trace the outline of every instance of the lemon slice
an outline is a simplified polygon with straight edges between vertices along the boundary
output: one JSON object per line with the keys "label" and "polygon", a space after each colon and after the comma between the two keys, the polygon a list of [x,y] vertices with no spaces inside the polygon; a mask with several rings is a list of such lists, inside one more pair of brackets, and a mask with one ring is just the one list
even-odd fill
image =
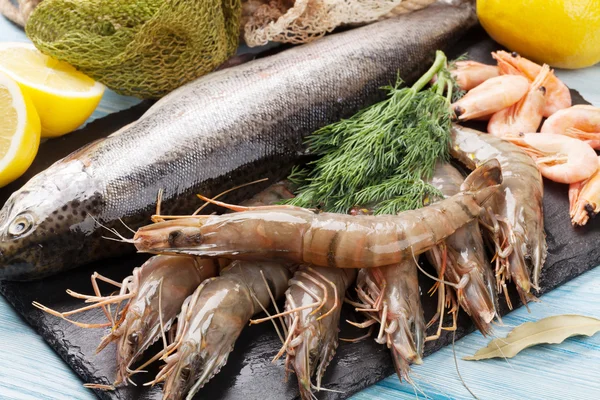
{"label": "lemon slice", "polygon": [[32,163],[37,153],[40,141],[40,120],[31,99],[21,89],[18,84],[6,75],[0,72],[0,187],[3,187],[23,174]]}
{"label": "lemon slice", "polygon": [[73,131],[83,124],[94,111],[101,99],[105,89],[104,85],[96,82],[67,63],[58,61],[43,54],[31,44],[25,43],[0,43],[0,71],[5,73],[15,80],[24,91],[32,100],[40,119],[42,128],[42,137],[53,137],[60,136]]}

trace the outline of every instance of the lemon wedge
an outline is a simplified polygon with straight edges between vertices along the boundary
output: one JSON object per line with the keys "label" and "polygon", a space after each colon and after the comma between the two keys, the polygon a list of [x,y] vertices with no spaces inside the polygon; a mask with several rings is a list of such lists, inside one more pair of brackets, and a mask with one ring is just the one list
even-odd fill
{"label": "lemon wedge", "polygon": [[40,120],[31,99],[23,91],[16,82],[6,75],[0,72],[0,188],[5,186],[19,177],[29,168],[37,153],[40,141]]}
{"label": "lemon wedge", "polygon": [[83,124],[95,110],[103,95],[105,87],[84,74],[78,71],[68,63],[58,61],[43,54],[31,44],[25,43],[0,43],[0,70],[15,80],[32,101],[40,118],[42,129],[42,137],[57,137],[73,131]]}

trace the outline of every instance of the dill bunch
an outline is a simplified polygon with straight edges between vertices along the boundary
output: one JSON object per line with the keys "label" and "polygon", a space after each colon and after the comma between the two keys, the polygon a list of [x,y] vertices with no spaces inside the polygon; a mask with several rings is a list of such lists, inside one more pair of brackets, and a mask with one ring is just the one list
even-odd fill
{"label": "dill bunch", "polygon": [[[319,157],[302,169],[293,171],[290,179],[299,185],[297,196],[285,203],[308,208],[319,208],[331,212],[346,213],[354,206],[374,205],[374,214],[393,213],[422,207],[424,198],[441,194],[427,182],[432,176],[437,161],[448,161],[452,112],[449,106],[453,96],[454,85],[447,67],[447,60],[443,52],[438,51],[432,67],[411,87],[402,87],[402,80],[398,79],[395,86],[386,88],[389,93],[388,98],[359,112],[352,117],[321,128],[308,137],[306,141],[309,151]],[[438,80],[429,89],[423,89],[437,73]]]}

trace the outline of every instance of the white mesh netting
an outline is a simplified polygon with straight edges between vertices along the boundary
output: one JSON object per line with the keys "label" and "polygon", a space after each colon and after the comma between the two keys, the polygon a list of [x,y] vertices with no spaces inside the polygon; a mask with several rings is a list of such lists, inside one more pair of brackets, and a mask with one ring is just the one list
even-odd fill
{"label": "white mesh netting", "polygon": [[296,44],[309,42],[322,36],[341,25],[350,24],[366,23],[400,14],[414,11],[428,6],[436,0],[267,0],[247,0],[243,3],[242,26],[244,39],[247,45],[251,47],[265,45],[270,41]]}

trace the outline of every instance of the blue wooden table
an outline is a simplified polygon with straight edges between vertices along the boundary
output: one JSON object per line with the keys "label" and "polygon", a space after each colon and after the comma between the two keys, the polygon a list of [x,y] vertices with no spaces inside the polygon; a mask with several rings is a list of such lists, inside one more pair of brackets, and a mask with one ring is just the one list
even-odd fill
{"label": "blue wooden table", "polygon": [[[473,354],[490,341],[476,331],[456,342],[455,349],[461,375],[471,390],[481,399],[600,399],[600,336],[571,338],[559,345],[544,345],[527,349],[511,360],[462,361],[462,357]],[[96,399],[93,393],[82,387],[83,382],[15,312],[0,295],[0,399]],[[421,392],[416,392],[412,386],[399,383],[395,375],[353,396],[356,400],[429,398],[434,399],[468,399],[473,398],[462,385],[457,375],[451,347],[446,347],[425,359],[424,365],[413,367],[413,377]],[[498,337],[504,337],[511,328],[525,322],[563,313],[577,313],[600,318],[600,268],[597,268],[541,297],[542,303],[531,305],[531,314],[521,308],[503,318],[504,326],[497,327],[495,332]],[[575,71],[557,71],[558,76],[596,106],[600,106],[600,65],[591,68]],[[108,91],[91,119],[98,118],[136,104],[136,99],[120,96]],[[23,33],[0,16],[0,41],[28,41]]]}

